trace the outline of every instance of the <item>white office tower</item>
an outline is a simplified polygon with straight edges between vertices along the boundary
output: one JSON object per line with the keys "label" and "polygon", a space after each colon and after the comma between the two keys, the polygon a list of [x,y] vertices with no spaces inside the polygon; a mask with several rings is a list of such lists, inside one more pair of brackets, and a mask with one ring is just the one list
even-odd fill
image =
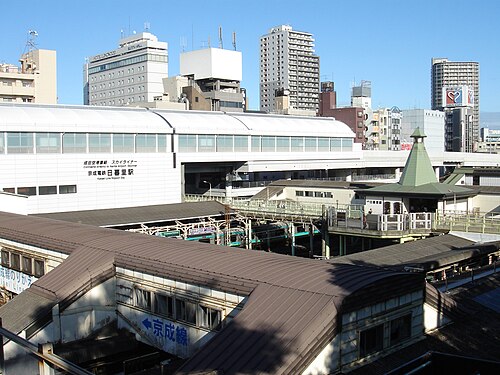
{"label": "white office tower", "polygon": [[479,136],[479,63],[475,62],[452,62],[445,58],[432,58],[431,87],[431,99],[432,109],[447,111],[446,140],[446,151],[471,152],[475,151]]}
{"label": "white office tower", "polygon": [[163,94],[163,86],[162,79],[168,76],[168,48],[166,42],[159,42],[156,36],[148,32],[144,32],[126,37],[120,40],[118,49],[103,53],[90,57],[84,67],[84,104],[105,106],[120,106],[132,104],[138,102],[152,102],[154,98]]}
{"label": "white office tower", "polygon": [[260,42],[260,110],[267,112],[276,112],[275,102],[276,92],[288,91],[290,108],[301,111],[308,111],[316,113],[319,107],[320,76],[319,67],[319,57],[314,54],[314,39],[312,34],[305,32],[294,31],[291,26],[283,25],[270,29],[269,33],[261,37]]}
{"label": "white office tower", "polygon": [[438,155],[444,151],[445,141],[445,134],[444,130],[445,124],[445,115],[442,111],[423,109],[402,110],[401,127],[401,150],[411,150],[412,142],[413,140],[411,136],[417,127],[426,134],[425,147],[429,154]]}

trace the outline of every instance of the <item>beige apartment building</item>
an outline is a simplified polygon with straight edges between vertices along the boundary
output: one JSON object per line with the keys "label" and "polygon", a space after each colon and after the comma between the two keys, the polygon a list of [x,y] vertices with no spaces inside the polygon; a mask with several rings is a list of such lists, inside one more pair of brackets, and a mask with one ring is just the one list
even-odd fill
{"label": "beige apartment building", "polygon": [[20,56],[21,67],[11,64],[0,64],[0,102],[19,102],[53,104],[57,104],[57,82],[56,75],[57,71],[56,62],[56,51],[37,49]]}

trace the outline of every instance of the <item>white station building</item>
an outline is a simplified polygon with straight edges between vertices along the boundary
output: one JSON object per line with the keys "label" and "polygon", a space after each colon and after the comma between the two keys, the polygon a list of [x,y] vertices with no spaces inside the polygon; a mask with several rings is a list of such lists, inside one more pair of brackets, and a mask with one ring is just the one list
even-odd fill
{"label": "white station building", "polygon": [[353,143],[354,134],[345,124],[330,118],[313,118],[225,113],[220,112],[166,111],[131,108],[106,108],[71,106],[0,105],[0,191],[0,203],[5,211],[27,214],[179,203],[187,190],[199,188],[207,190],[228,179],[248,179],[261,172],[260,178],[271,180],[274,176],[299,178],[300,174],[312,169],[325,169],[335,161],[348,161],[361,156]]}

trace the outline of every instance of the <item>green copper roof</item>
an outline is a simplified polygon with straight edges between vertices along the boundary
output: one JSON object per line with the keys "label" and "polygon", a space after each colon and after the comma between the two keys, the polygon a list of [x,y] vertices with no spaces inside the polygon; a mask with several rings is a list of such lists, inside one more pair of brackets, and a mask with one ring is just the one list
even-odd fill
{"label": "green copper roof", "polygon": [[422,130],[421,131],[419,127],[417,127],[414,131],[411,136],[413,138],[422,138],[427,137]]}
{"label": "green copper roof", "polygon": [[[398,183],[404,186],[417,186],[431,183],[438,182],[437,178],[427,153],[423,142],[418,142],[417,139],[413,146],[408,158],[402,174]],[[417,133],[418,127],[414,133]]]}

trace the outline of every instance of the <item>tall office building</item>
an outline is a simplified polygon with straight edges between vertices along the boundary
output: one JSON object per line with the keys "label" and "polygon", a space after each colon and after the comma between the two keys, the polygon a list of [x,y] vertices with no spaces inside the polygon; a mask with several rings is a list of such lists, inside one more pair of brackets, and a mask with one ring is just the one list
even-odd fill
{"label": "tall office building", "polygon": [[119,48],[90,57],[84,67],[84,104],[91,105],[104,105],[119,106],[141,102],[152,102],[154,98],[163,94],[163,84],[162,79],[168,76],[168,62],[167,43],[158,41],[156,36],[148,32],[144,32],[120,39]]}
{"label": "tall office building", "polygon": [[276,112],[275,98],[277,92],[288,91],[290,107],[300,111],[308,111],[317,113],[319,105],[320,77],[319,64],[319,57],[314,54],[314,39],[312,34],[306,32],[294,31],[291,26],[283,25],[270,29],[269,33],[261,37],[260,42],[260,110],[267,112]]}
{"label": "tall office building", "polygon": [[[447,139],[446,144],[446,150],[451,151],[474,152],[479,138],[479,106],[480,102],[479,87],[479,63],[475,62],[452,62],[445,58],[432,58],[431,86],[431,101],[432,109],[437,110],[442,110],[447,113],[446,128]],[[455,114],[461,118],[454,118]],[[468,121],[463,121],[464,117]],[[459,123],[464,125],[457,126]],[[469,113],[472,113],[471,119]]]}

